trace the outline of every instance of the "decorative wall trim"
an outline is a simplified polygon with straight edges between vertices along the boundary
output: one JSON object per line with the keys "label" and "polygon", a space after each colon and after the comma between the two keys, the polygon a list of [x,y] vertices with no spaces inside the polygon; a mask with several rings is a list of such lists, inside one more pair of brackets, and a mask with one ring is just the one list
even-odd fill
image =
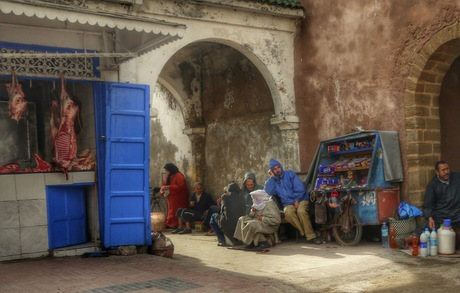
{"label": "decorative wall trim", "polygon": [[[13,70],[19,76],[59,78],[60,73],[65,72],[68,79],[91,80],[99,80],[99,74],[96,68],[99,64],[99,58],[93,58],[80,57],[70,58],[62,58],[54,56],[50,58],[43,53],[53,52],[57,54],[61,53],[66,54],[73,53],[77,54],[83,52],[80,50],[75,50],[71,53],[70,49],[55,48],[39,46],[30,46],[7,43],[0,43],[0,75],[10,75]],[[1,54],[8,54],[8,57],[5,57]],[[28,54],[26,59],[22,54]]]}

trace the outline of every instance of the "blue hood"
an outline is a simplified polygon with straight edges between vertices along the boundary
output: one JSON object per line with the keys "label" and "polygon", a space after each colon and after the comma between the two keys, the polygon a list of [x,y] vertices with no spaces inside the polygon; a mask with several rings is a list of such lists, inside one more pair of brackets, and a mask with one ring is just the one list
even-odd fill
{"label": "blue hood", "polygon": [[279,166],[282,170],[283,171],[284,171],[283,166],[282,167],[281,163],[274,159],[271,159],[269,163],[269,169],[272,170],[274,170],[272,169],[276,166]]}

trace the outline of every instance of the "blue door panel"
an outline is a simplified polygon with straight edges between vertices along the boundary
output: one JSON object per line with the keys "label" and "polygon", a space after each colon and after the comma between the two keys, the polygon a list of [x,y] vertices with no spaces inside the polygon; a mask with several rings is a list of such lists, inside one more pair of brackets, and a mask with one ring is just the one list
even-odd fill
{"label": "blue door panel", "polygon": [[112,197],[111,210],[112,219],[120,221],[129,219],[135,221],[135,222],[143,220],[144,216],[143,203],[144,199],[143,194],[138,196],[116,196]]}
{"label": "blue door panel", "polygon": [[[133,164],[142,165],[146,158],[142,157],[136,154],[145,153],[145,143],[141,142],[112,142],[112,149],[110,153],[112,154],[111,161],[113,165],[120,164],[128,165]],[[122,152],[123,156],[119,156]]]}
{"label": "blue door panel", "polygon": [[149,96],[149,87],[145,85],[139,85],[115,83],[101,83],[97,91],[100,96],[97,106],[105,108],[104,119],[98,117],[97,135],[105,138],[98,141],[99,149],[103,149],[104,158],[98,157],[98,165],[104,168],[99,174],[103,177],[104,185],[100,200],[103,207],[103,215],[101,228],[103,245],[109,247],[124,245],[151,245],[149,191],[149,147],[150,135],[149,131],[150,119]]}
{"label": "blue door panel", "polygon": [[49,248],[51,249],[83,243],[87,241],[86,211],[85,196],[85,191],[84,186],[72,186],[48,186],[46,187],[48,211],[49,243]]}
{"label": "blue door panel", "polygon": [[[143,124],[145,118],[144,116],[132,115],[126,112],[125,115],[118,114],[116,115],[112,115],[111,120],[112,131],[111,134],[114,138],[118,137],[129,138],[140,138],[142,141],[146,131]],[[132,125],[139,125],[133,128]]]}
{"label": "blue door panel", "polygon": [[129,223],[117,222],[113,222],[109,228],[110,233],[109,237],[114,244],[115,242],[117,246],[128,245],[140,245],[137,243],[133,243],[134,240],[143,238],[145,233],[143,232],[145,224],[144,221],[137,223],[130,221]]}
{"label": "blue door panel", "polygon": [[143,189],[146,182],[143,177],[145,172],[143,170],[133,169],[129,169],[129,173],[127,169],[116,169],[111,172],[112,178],[110,186],[113,190],[113,194],[117,194],[121,192],[131,194],[145,194]]}
{"label": "blue door panel", "polygon": [[145,111],[145,109],[149,107],[149,99],[145,100],[145,89],[149,87],[146,85],[137,85],[117,83],[109,83],[108,82],[109,86],[113,86],[112,89],[116,89],[111,93],[110,111],[114,112],[121,111],[129,113],[135,113],[137,112],[143,115]]}

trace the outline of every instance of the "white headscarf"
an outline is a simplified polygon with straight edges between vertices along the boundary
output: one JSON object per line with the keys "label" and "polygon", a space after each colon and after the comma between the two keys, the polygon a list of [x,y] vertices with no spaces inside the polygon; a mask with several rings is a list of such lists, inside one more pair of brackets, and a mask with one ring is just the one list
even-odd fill
{"label": "white headscarf", "polygon": [[256,190],[250,193],[254,204],[251,206],[257,210],[261,210],[265,208],[266,204],[266,203],[269,199],[269,194],[267,193],[263,190]]}

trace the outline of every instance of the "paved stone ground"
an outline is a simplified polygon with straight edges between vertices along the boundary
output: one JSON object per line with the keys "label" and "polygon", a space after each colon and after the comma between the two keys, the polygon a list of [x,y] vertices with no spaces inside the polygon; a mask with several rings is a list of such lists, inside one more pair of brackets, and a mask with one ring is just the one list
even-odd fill
{"label": "paved stone ground", "polygon": [[457,292],[460,285],[459,257],[413,257],[401,251],[381,248],[380,244],[363,241],[356,247],[344,247],[332,243],[317,245],[291,240],[279,244],[265,253],[260,252],[232,250],[218,246],[215,237],[204,236],[204,232],[185,235],[171,235],[169,231],[165,235],[171,238],[175,246],[173,260],[148,254],[86,258],[76,257],[68,257],[13,261],[0,263],[0,292],[48,292],[89,292],[93,293],[120,292],[307,292]]}

